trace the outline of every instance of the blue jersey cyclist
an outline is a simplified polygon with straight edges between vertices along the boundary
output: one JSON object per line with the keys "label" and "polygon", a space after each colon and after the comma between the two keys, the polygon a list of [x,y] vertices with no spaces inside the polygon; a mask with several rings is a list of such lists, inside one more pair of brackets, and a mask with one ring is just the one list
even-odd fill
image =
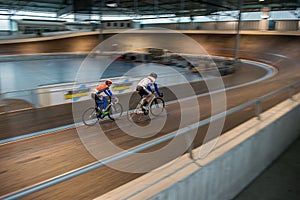
{"label": "blue jersey cyclist", "polygon": [[147,77],[142,79],[138,84],[136,88],[136,92],[137,90],[142,99],[139,106],[145,106],[150,102],[154,95],[153,96],[153,92],[152,88],[154,85],[154,88],[157,94],[161,97],[163,96],[163,94],[159,92],[158,87],[155,81],[156,81],[157,75],[156,73],[152,73]]}
{"label": "blue jersey cyclist", "polygon": [[115,98],[115,97],[112,93],[110,89],[109,89],[112,84],[112,81],[109,79],[104,82],[106,83],[100,84],[95,88],[94,92],[96,107],[96,111],[99,113],[102,105],[102,114],[104,115],[108,114],[108,111],[106,111],[107,102],[107,98],[104,96],[107,96],[111,98]]}

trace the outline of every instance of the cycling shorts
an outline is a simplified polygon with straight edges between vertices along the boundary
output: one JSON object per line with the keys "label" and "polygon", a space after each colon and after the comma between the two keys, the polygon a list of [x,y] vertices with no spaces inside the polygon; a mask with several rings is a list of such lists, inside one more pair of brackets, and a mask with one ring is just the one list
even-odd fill
{"label": "cycling shorts", "polygon": [[149,94],[143,87],[139,86],[137,86],[136,91],[138,91],[138,92],[141,97],[145,95],[149,95]]}

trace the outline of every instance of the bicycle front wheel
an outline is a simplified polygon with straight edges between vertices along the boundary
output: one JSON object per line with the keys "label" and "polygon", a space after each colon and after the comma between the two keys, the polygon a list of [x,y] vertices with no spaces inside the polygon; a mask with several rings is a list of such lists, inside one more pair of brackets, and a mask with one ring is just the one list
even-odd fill
{"label": "bicycle front wheel", "polygon": [[156,98],[151,102],[150,107],[150,113],[154,116],[158,116],[164,111],[165,107],[165,103],[163,99],[158,97],[159,98]]}
{"label": "bicycle front wheel", "polygon": [[121,104],[119,103],[114,103],[116,104],[112,104],[110,107],[109,112],[109,117],[111,120],[115,120],[120,118],[121,117],[123,112],[123,108]]}
{"label": "bicycle front wheel", "polygon": [[84,124],[88,126],[92,126],[96,124],[98,120],[96,111],[94,107],[91,107],[86,110],[84,112],[82,116],[82,120]]}

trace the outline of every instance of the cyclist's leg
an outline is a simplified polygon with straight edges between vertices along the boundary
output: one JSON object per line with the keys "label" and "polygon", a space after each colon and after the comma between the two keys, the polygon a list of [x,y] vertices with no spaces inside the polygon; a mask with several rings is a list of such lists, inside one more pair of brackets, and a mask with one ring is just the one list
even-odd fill
{"label": "cyclist's leg", "polygon": [[94,100],[95,104],[95,110],[98,111],[98,104],[96,99]]}
{"label": "cyclist's leg", "polygon": [[142,106],[142,110],[145,115],[148,115],[149,111],[149,109],[148,105],[150,105],[150,102],[152,99],[153,94],[148,94],[148,92],[146,96],[145,94],[142,100],[143,100]]}
{"label": "cyclist's leg", "polygon": [[146,93],[144,89],[140,89],[138,92],[141,98],[137,106],[137,108],[143,107],[142,106],[144,102],[144,97],[145,93]]}
{"label": "cyclist's leg", "polygon": [[96,95],[95,98],[95,103],[96,111],[99,112],[101,107],[102,103],[101,99]]}
{"label": "cyclist's leg", "polygon": [[137,114],[141,114],[144,113],[144,109],[143,111],[141,110],[139,109],[141,109],[144,102],[144,98],[145,92],[143,89],[140,89],[138,92],[138,93],[140,96],[140,101],[138,103],[134,112]]}
{"label": "cyclist's leg", "polygon": [[144,106],[148,104],[148,101],[147,100],[149,95],[150,95],[147,91],[142,88],[139,92],[139,93],[141,97],[140,106]]}
{"label": "cyclist's leg", "polygon": [[151,101],[154,96],[154,94],[152,93],[150,94],[148,94],[145,98],[145,100],[143,106],[147,106]]}
{"label": "cyclist's leg", "polygon": [[105,112],[106,111],[107,101],[106,97],[103,97],[102,102],[103,100],[102,112]]}

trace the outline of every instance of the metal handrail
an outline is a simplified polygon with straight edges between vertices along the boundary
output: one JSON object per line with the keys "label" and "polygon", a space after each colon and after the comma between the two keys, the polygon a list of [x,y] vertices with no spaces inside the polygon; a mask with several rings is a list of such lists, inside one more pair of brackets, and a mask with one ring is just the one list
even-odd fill
{"label": "metal handrail", "polygon": [[[170,140],[177,136],[186,134],[187,133],[202,126],[206,125],[212,122],[220,119],[228,115],[232,114],[252,105],[259,104],[264,100],[296,86],[296,85],[300,84],[300,80],[284,88],[279,89],[275,91],[251,101],[238,106],[231,109],[195,123],[188,126],[172,132],[169,134],[155,139],[130,149],[101,160],[72,171],[47,180],[32,186],[27,187],[16,192],[11,193],[0,197],[6,199],[16,199],[49,187],[65,181],[75,177],[113,162],[123,158],[125,158],[135,153],[137,153],[150,148],[154,146]],[[188,151],[193,151],[190,147]],[[260,113],[258,113],[258,120],[259,118]],[[193,159],[192,155],[190,159]]]}

